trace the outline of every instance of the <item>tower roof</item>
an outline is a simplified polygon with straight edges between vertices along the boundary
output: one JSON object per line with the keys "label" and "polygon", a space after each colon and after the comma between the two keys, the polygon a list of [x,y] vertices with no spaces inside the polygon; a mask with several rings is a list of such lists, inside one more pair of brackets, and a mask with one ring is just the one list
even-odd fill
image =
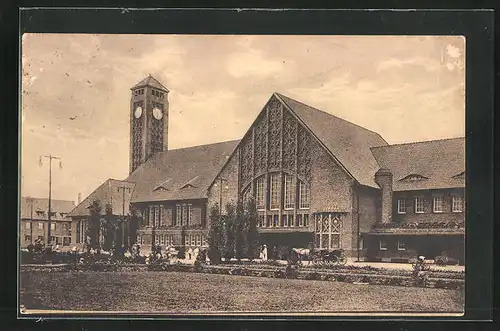
{"label": "tower roof", "polygon": [[150,74],[145,78],[131,88],[131,90],[133,90],[139,88],[148,86],[153,87],[159,90],[161,90],[165,92],[169,92],[169,90],[156,79]]}

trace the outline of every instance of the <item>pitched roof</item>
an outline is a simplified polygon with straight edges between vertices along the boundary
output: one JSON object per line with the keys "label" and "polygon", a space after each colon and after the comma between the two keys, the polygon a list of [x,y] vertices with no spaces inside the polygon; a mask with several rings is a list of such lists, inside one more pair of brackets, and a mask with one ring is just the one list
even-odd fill
{"label": "pitched roof", "polygon": [[[40,198],[22,197],[20,202],[21,216],[22,219],[31,218],[31,206],[33,203],[33,219],[48,219],[48,198]],[[75,202],[67,200],[63,200],[51,199],[51,211],[56,214],[50,218],[56,220],[66,218],[60,214],[68,214],[75,206]]]}
{"label": "pitched roof", "polygon": [[160,90],[167,92],[169,92],[169,90],[151,75],[148,75],[148,76],[132,87],[131,90],[142,87],[149,86],[153,87]]}
{"label": "pitched roof", "polygon": [[[88,208],[95,199],[99,200],[102,208],[101,213],[103,216],[105,213],[105,206],[110,203],[114,215],[122,215],[124,211],[125,215],[127,215],[129,211],[129,206],[130,200],[135,184],[130,182],[113,179],[108,179],[95,190],[70,212],[68,216],[70,217],[89,216],[89,210]],[[123,191],[123,187],[125,187],[125,194]]]}
{"label": "pitched roof", "polygon": [[[381,168],[389,169],[393,175],[393,190],[396,191],[449,188],[458,187],[465,187],[465,177],[460,175],[465,171],[465,137],[457,138],[400,144],[371,148],[372,152]],[[414,175],[426,177],[428,179],[404,180],[409,175]]]}
{"label": "pitched roof", "polygon": [[147,161],[136,169],[125,181],[136,183],[131,202],[161,201],[206,198],[208,187],[238,144],[239,140],[231,141],[171,150],[156,153]]}
{"label": "pitched roof", "polygon": [[278,93],[274,93],[310,130],[352,176],[356,180],[363,185],[371,187],[379,187],[374,180],[374,174],[380,168],[370,150],[370,147],[387,145],[387,143],[379,134],[369,130],[350,122],[302,103]]}

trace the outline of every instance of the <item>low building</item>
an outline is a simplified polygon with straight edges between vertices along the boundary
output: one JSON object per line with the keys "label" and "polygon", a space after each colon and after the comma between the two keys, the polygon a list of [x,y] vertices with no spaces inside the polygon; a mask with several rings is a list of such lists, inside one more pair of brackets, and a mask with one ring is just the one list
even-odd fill
{"label": "low building", "polygon": [[[22,197],[20,205],[21,210],[20,217],[20,244],[22,249],[33,243],[38,239],[42,240],[45,244],[49,231],[48,212],[48,199],[40,198]],[[74,201],[60,200],[51,199],[51,214],[50,233],[51,239],[50,241],[52,245],[59,245],[61,248],[70,246],[72,242],[72,229],[71,218],[68,218],[68,214],[75,206]]]}

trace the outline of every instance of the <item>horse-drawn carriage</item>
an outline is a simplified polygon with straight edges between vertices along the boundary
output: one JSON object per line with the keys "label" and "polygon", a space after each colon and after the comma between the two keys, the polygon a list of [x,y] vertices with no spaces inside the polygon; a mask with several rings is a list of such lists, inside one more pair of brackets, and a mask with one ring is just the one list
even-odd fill
{"label": "horse-drawn carriage", "polygon": [[292,250],[293,252],[291,262],[293,263],[291,264],[302,265],[305,260],[310,264],[311,262],[315,265],[344,265],[348,262],[343,249],[327,250],[329,249],[303,249],[293,248]]}

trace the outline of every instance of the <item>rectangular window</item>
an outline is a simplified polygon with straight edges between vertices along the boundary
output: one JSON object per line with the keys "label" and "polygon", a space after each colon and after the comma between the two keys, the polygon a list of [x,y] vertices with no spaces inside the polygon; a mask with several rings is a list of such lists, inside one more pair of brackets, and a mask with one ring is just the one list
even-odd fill
{"label": "rectangular window", "polygon": [[201,235],[196,235],[196,246],[201,246]]}
{"label": "rectangular window", "polygon": [[191,235],[190,237],[191,241],[191,246],[195,246],[196,244],[196,240],[195,235]]}
{"label": "rectangular window", "polygon": [[25,235],[25,243],[31,243],[31,236],[29,235]]}
{"label": "rectangular window", "polygon": [[55,231],[56,229],[56,223],[51,223],[51,227],[50,225],[51,231]]}
{"label": "rectangular window", "polygon": [[62,237],[56,237],[56,245],[61,245],[62,243]]}
{"label": "rectangular window", "polygon": [[400,240],[398,240],[397,245],[397,249],[401,251],[402,251],[406,250],[406,246],[404,241]]}
{"label": "rectangular window", "polygon": [[160,222],[160,227],[165,227],[166,223],[165,225],[165,213],[164,206],[162,205],[160,205],[160,217],[159,224]]}
{"label": "rectangular window", "polygon": [[174,222],[174,226],[180,226],[182,222],[182,209],[180,204],[179,204],[177,205],[176,206],[176,214]]}
{"label": "rectangular window", "polygon": [[159,226],[159,207],[157,206],[155,206],[153,207],[154,211],[154,219],[153,223],[156,228]]}
{"label": "rectangular window", "polygon": [[295,223],[294,222],[294,215],[288,214],[290,215],[287,215],[288,226],[290,227],[294,227]]}
{"label": "rectangular window", "polygon": [[459,196],[453,196],[452,199],[452,212],[462,212],[463,207],[462,198]]}
{"label": "rectangular window", "polygon": [[160,245],[164,245],[165,243],[165,236],[164,235],[160,235]]}
{"label": "rectangular window", "polygon": [[285,174],[285,178],[284,183],[285,184],[284,191],[285,198],[284,207],[286,209],[293,209],[295,206],[295,188],[293,184],[293,177],[287,174]]}
{"label": "rectangular window", "polygon": [[286,227],[288,227],[287,215],[282,215],[281,218],[281,226]]}
{"label": "rectangular window", "polygon": [[154,243],[155,241],[155,245],[159,245],[160,239],[160,237],[161,236],[157,235],[155,237]]}
{"label": "rectangular window", "polygon": [[279,227],[280,218],[279,215],[273,215],[273,227]]}
{"label": "rectangular window", "polygon": [[418,198],[415,198],[415,213],[424,213],[424,199],[420,197],[416,197]]}
{"label": "rectangular window", "polygon": [[26,222],[25,225],[25,229],[26,229],[30,230],[31,228],[31,222]]}
{"label": "rectangular window", "polygon": [[80,239],[81,233],[80,235],[81,227],[81,221],[77,221],[76,224],[76,243],[80,243]]}
{"label": "rectangular window", "polygon": [[272,215],[267,215],[266,224],[265,226],[268,227],[272,227],[273,222],[272,219]]}
{"label": "rectangular window", "polygon": [[39,222],[38,225],[38,229],[43,230],[44,228],[44,223],[43,222]]}
{"label": "rectangular window", "polygon": [[257,226],[260,227],[264,227],[266,226],[265,221],[265,216],[263,215],[258,215],[258,221]]}
{"label": "rectangular window", "polygon": [[443,203],[442,205],[443,200],[441,196],[437,196],[433,198],[433,212],[438,213],[442,212],[443,210]]}
{"label": "rectangular window", "polygon": [[398,214],[405,214],[406,212],[406,200],[404,199],[399,199],[397,200],[398,202]]}
{"label": "rectangular window", "polygon": [[303,216],[304,222],[304,227],[308,227],[309,225],[309,216],[308,214],[304,214]]}
{"label": "rectangular window", "polygon": [[262,177],[258,178],[256,182],[256,206],[258,210],[262,210],[265,209],[265,179],[262,175]]}
{"label": "rectangular window", "polygon": [[181,225],[184,226],[182,225],[187,225],[188,209],[186,204],[183,204],[182,207],[182,214]]}
{"label": "rectangular window", "polygon": [[380,250],[387,250],[387,245],[386,241],[381,239],[379,245]]}
{"label": "rectangular window", "polygon": [[280,187],[280,174],[271,174],[270,177],[270,208],[271,210],[275,210],[280,208],[280,198],[281,194]]}
{"label": "rectangular window", "polygon": [[50,243],[54,243],[55,241],[55,236],[50,236]]}
{"label": "rectangular window", "polygon": [[309,200],[309,188],[305,183],[301,182],[300,181],[299,190],[299,208],[302,209],[307,209],[310,207]]}
{"label": "rectangular window", "polygon": [[189,226],[193,221],[193,211],[192,204],[188,204],[187,207],[188,208],[186,224],[184,225]]}
{"label": "rectangular window", "polygon": [[153,226],[154,224],[154,208],[155,207],[151,206],[149,208],[149,215],[148,226]]}

